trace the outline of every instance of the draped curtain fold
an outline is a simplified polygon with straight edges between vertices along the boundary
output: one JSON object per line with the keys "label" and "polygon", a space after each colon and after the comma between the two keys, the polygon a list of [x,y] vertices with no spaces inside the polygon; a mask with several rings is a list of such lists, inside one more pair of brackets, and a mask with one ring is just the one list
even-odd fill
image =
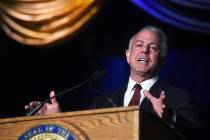
{"label": "draped curtain fold", "polygon": [[210,2],[207,0],[170,0],[166,1],[156,0],[131,0],[131,2],[138,6],[140,8],[145,11],[152,16],[164,22],[182,29],[191,31],[210,34]]}
{"label": "draped curtain fold", "polygon": [[43,46],[49,44],[66,37],[72,37],[74,33],[78,31],[82,27],[95,15],[100,8],[101,2],[94,0],[0,0],[0,19],[1,17],[0,25],[3,30],[9,36],[19,42],[23,44],[37,46]]}

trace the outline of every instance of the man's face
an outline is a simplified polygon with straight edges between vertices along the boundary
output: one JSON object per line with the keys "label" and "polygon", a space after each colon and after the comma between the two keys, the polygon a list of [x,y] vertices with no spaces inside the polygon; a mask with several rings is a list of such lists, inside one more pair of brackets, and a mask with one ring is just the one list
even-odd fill
{"label": "man's face", "polygon": [[139,75],[148,77],[153,76],[156,74],[158,66],[159,66],[160,59],[160,55],[159,40],[156,33],[152,31],[148,30],[144,30],[140,32],[139,32],[134,39],[130,49],[129,48],[126,52],[127,63],[128,62],[131,68],[131,75]]}

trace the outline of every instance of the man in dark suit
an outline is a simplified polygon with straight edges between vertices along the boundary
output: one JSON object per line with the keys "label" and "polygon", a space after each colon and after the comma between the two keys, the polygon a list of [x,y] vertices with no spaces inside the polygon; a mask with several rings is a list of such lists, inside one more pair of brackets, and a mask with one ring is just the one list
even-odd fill
{"label": "man in dark suit", "polygon": [[[118,106],[123,106],[140,105],[140,108],[152,113],[167,121],[171,126],[176,128],[185,136],[190,139],[195,138],[191,133],[198,134],[199,126],[197,122],[195,106],[190,94],[180,89],[171,86],[159,80],[158,75],[160,69],[166,57],[167,53],[167,39],[165,33],[160,29],[154,26],[146,26],[131,38],[128,49],[126,51],[126,57],[127,61],[130,66],[130,76],[127,84],[119,91],[110,95],[110,97],[114,103]],[[46,114],[60,112],[59,104],[54,97],[50,103],[45,104],[43,108],[38,111],[38,114]],[[99,97],[95,100],[94,104],[94,108],[98,108],[111,107],[107,100]],[[24,107],[27,109],[31,109],[39,103],[35,101]],[[52,97],[56,94],[52,91],[50,95]]]}
{"label": "man in dark suit", "polygon": [[[195,105],[191,96],[190,93],[187,92],[169,85],[163,81],[159,80],[158,75],[160,68],[164,62],[167,52],[167,39],[165,33],[160,29],[156,27],[152,26],[147,26],[139,31],[138,33],[133,36],[129,43],[129,47],[126,51],[126,55],[127,61],[130,66],[130,76],[128,82],[119,92],[113,93],[110,97],[114,103],[118,106],[130,106],[131,103],[135,95],[135,84],[141,84],[140,99],[137,95],[138,101],[133,105],[140,105],[140,108],[150,112],[155,115],[157,115],[165,120],[173,127],[174,127],[186,137],[189,139],[198,139],[200,131],[200,126],[197,120]],[[94,104],[94,108],[109,107],[111,104],[104,100],[104,98],[99,97]]]}

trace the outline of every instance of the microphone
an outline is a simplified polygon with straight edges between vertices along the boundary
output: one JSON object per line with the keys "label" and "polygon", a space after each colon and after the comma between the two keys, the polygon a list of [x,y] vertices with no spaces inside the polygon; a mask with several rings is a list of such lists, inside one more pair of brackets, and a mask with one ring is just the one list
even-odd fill
{"label": "microphone", "polygon": [[43,105],[49,101],[53,98],[60,96],[64,94],[75,90],[83,86],[92,81],[92,83],[99,78],[106,75],[107,71],[106,73],[106,70],[101,70],[103,71],[96,71],[86,80],[74,86],[63,91],[56,94],[55,96],[51,97],[48,98],[39,104],[34,108],[29,111],[24,115],[29,116],[30,116],[34,114],[40,110],[43,106]]}

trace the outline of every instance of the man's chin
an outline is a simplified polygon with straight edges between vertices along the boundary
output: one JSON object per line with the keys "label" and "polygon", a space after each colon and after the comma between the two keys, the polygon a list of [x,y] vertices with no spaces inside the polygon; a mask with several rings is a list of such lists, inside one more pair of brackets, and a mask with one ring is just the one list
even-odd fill
{"label": "man's chin", "polygon": [[139,70],[136,71],[138,75],[145,75],[147,72],[148,71],[142,70],[137,69]]}
{"label": "man's chin", "polygon": [[147,73],[148,72],[148,68],[144,67],[140,67],[136,69],[138,73]]}
{"label": "man's chin", "polygon": [[137,69],[136,71],[138,75],[149,77],[148,76],[150,77],[152,74],[153,76],[155,72],[148,69]]}

